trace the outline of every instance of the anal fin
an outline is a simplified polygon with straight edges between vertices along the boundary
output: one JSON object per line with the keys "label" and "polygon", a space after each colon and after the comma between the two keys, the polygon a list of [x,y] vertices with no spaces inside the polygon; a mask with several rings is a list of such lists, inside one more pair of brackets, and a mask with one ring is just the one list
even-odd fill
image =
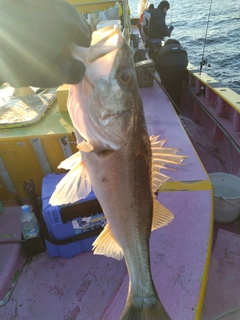
{"label": "anal fin", "polygon": [[122,249],[116,241],[112,234],[112,233],[108,224],[107,224],[96,240],[94,241],[93,246],[94,254],[98,254],[103,255],[114,258],[120,261],[123,257],[123,251]]}
{"label": "anal fin", "polygon": [[172,221],[174,217],[171,211],[166,208],[155,199],[154,200],[153,214],[152,227],[152,231],[158,228],[160,228],[167,225],[168,224]]}

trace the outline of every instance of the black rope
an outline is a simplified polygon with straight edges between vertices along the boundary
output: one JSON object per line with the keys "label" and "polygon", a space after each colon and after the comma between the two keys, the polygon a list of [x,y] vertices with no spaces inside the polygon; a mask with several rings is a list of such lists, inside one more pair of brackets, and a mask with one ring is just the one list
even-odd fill
{"label": "black rope", "polygon": [[202,59],[200,63],[200,75],[202,70],[203,65],[207,64],[207,59],[204,59],[205,48],[207,39],[208,28],[209,24],[210,17],[212,5],[212,1],[214,0],[211,0],[210,5],[208,17],[206,31],[204,42],[203,48]]}

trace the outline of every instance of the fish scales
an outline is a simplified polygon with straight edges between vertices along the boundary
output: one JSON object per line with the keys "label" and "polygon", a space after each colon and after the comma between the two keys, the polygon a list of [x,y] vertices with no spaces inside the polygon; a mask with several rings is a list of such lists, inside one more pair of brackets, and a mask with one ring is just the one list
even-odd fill
{"label": "fish scales", "polygon": [[[149,251],[148,247],[152,221],[153,204],[151,188],[151,171],[150,166],[151,154],[149,138],[146,134],[146,129],[144,119],[142,116],[142,124],[136,126],[137,130],[130,134],[127,143],[118,150],[114,152],[106,158],[99,159],[99,155],[94,153],[85,154],[83,158],[90,176],[91,183],[94,187],[94,191],[101,204],[108,221],[109,226],[116,240],[123,250],[129,272],[132,277],[131,282],[136,287],[134,291],[145,290],[149,291],[146,285],[149,281]],[[145,139],[138,138],[145,133]],[[138,282],[134,281],[137,277]],[[141,275],[141,282],[139,280]]]}
{"label": "fish scales", "polygon": [[127,266],[129,277],[129,290],[126,304],[120,320],[160,320],[170,319],[159,298],[152,279],[150,264],[149,241],[151,230],[167,225],[173,218],[172,213],[159,204],[154,197],[155,186],[169,178],[159,173],[158,166],[152,166],[152,146],[154,150],[155,163],[160,163],[162,169],[167,162],[178,164],[184,157],[174,155],[178,150],[161,148],[165,141],[158,141],[156,136],[149,138],[147,130],[142,102],[139,92],[131,49],[126,43],[119,29],[105,28],[93,34],[92,46],[88,49],[75,48],[71,49],[75,57],[83,61],[86,66],[86,74],[80,84],[71,86],[68,104],[69,113],[75,128],[79,152],[63,162],[60,167],[71,169],[57,187],[50,200],[51,205],[58,205],[74,202],[86,196],[92,187],[102,207],[108,223],[94,243],[94,253],[101,254],[118,259],[124,258]]}

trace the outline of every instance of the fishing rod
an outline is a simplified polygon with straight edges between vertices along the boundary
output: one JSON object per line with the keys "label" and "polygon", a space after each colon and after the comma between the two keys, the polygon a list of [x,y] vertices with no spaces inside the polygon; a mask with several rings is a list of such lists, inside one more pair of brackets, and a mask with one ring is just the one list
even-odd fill
{"label": "fishing rod", "polygon": [[172,17],[173,9],[173,5],[174,1],[172,1],[172,3],[170,7],[171,8],[170,12],[171,11],[170,24],[172,24]]}
{"label": "fishing rod", "polygon": [[[210,3],[209,11],[208,16],[206,31],[205,36],[203,48],[202,58],[200,64],[200,74],[201,74],[203,66],[207,64],[207,59],[204,58],[205,49],[206,45],[207,37],[208,30],[210,18],[212,5],[213,0],[211,0]],[[208,66],[210,66],[209,64]]]}

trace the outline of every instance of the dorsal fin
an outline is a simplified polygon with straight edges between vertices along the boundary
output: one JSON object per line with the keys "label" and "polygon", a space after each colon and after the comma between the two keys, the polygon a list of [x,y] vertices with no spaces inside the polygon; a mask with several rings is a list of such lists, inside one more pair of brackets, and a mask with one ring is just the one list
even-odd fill
{"label": "dorsal fin", "polygon": [[152,152],[152,187],[153,193],[159,188],[162,183],[170,179],[171,178],[165,175],[160,172],[160,169],[164,169],[173,170],[172,168],[169,168],[164,165],[168,164],[173,164],[180,165],[182,161],[186,158],[185,156],[177,155],[176,154],[179,150],[180,149],[170,148],[164,148],[162,147],[166,141],[167,140],[157,140],[159,136],[151,136],[150,139],[151,146]]}
{"label": "dorsal fin", "polygon": [[84,164],[82,161],[81,153],[79,151],[67,159],[62,162],[58,168],[71,169],[57,185],[55,190],[52,195],[49,202],[53,206],[66,204],[75,202],[79,200],[87,197],[91,190],[91,182]]}
{"label": "dorsal fin", "polygon": [[120,261],[123,257],[123,251],[121,247],[118,244],[113,236],[109,226],[108,223],[95,241],[94,240],[93,246],[94,254],[98,254],[103,255],[114,258]]}
{"label": "dorsal fin", "polygon": [[152,231],[158,228],[160,228],[167,225],[168,224],[172,221],[174,217],[172,213],[166,208],[162,205],[155,199],[154,198],[153,214],[152,227]]}

